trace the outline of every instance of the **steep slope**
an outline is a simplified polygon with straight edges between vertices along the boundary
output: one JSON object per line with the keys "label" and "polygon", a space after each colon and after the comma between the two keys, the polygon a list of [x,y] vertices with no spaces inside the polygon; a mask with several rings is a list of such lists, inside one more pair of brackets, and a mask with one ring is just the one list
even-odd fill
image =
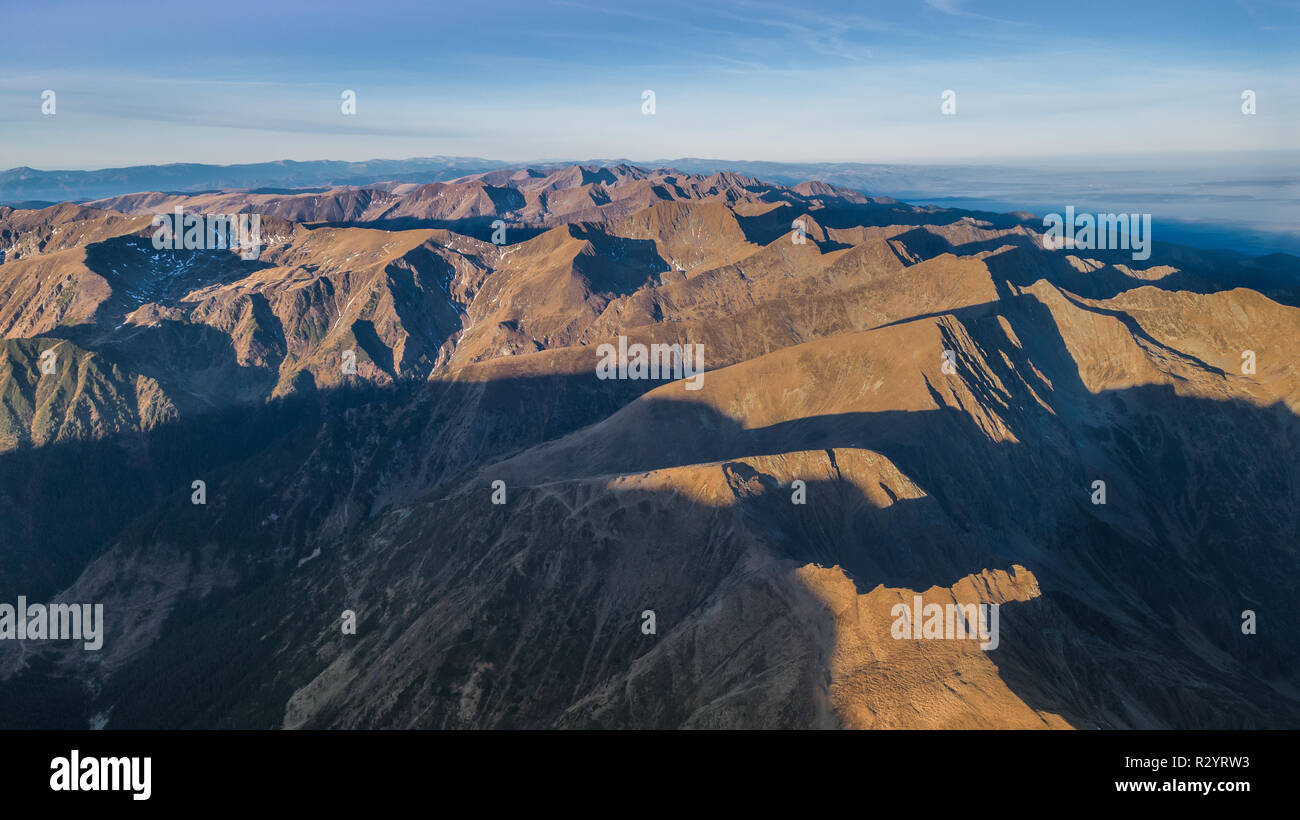
{"label": "steep slope", "polygon": [[29,339],[0,342],[0,450],[104,437],[116,433],[150,429],[177,416],[175,407],[153,379],[132,373],[94,353],[79,348],[60,339]]}

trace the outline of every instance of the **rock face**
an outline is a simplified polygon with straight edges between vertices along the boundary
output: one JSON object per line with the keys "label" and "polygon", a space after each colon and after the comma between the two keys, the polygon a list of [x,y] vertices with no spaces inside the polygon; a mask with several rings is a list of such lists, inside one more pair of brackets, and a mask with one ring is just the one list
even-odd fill
{"label": "rock face", "polygon": [[[142,194],[36,211],[0,209],[0,532],[0,587],[37,600],[104,603],[107,630],[99,653],[66,642],[0,641],[0,724],[132,727],[474,727],[1223,728],[1300,726],[1293,591],[1297,584],[1300,295],[1296,259],[1199,252],[1157,244],[1149,261],[1110,251],[1043,250],[1040,226],[1022,216],[925,209],[813,182],[787,189],[737,175],[576,166],[555,171],[500,169],[451,182],[273,193]],[[193,212],[262,214],[262,253],[247,261],[227,250],[154,250],[149,215],[179,206]],[[698,345],[705,373],[695,379],[601,379],[602,346]],[[997,613],[995,643],[897,626],[912,606]],[[206,504],[192,504],[192,482],[204,481]]]}

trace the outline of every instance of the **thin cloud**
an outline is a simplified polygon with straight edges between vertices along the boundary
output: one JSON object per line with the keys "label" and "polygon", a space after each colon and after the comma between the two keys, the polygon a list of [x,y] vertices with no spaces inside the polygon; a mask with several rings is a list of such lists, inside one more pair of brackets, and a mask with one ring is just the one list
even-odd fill
{"label": "thin cloud", "polygon": [[932,9],[948,15],[966,18],[982,20],[1001,24],[1021,26],[1029,24],[1024,21],[1015,21],[992,17],[968,11],[962,7],[963,0],[924,0],[925,4]]}

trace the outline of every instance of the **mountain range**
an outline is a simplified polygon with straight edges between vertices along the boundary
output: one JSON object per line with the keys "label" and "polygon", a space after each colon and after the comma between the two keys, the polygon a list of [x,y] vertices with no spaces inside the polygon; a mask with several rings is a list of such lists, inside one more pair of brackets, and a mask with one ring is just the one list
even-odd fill
{"label": "mountain range", "polygon": [[[1300,399],[1293,345],[1300,336],[1300,257],[1198,249],[1156,240],[1146,261],[1122,251],[1048,250],[1033,215],[917,206],[819,180],[783,185],[740,174],[616,163],[523,167],[438,157],[419,167],[286,162],[250,171],[184,165],[49,177],[23,168],[0,175],[0,199],[77,199],[39,208],[0,208],[0,588],[37,600],[104,604],[104,648],[0,640],[0,723],[8,727],[847,728],[1239,728],[1300,726],[1293,590],[1298,584]],[[227,249],[157,250],[152,215],[184,212],[260,215],[261,253],[249,260]],[[923,602],[999,605],[999,646],[891,635],[896,606]],[[705,371],[698,391],[679,379],[599,379],[599,348],[621,344],[701,346]]]}

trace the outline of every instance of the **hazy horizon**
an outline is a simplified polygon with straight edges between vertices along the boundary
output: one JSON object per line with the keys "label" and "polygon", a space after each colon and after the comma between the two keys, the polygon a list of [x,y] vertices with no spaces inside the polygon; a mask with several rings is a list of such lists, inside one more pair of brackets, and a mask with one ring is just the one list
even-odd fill
{"label": "hazy horizon", "polygon": [[504,167],[524,167],[554,164],[603,164],[623,162],[647,167],[682,160],[691,160],[738,163],[768,163],[794,165],[849,165],[933,168],[937,167],[1014,168],[1033,170],[1087,169],[1092,170],[1183,170],[1213,166],[1217,160],[1240,159],[1258,167],[1281,161],[1300,162],[1300,148],[1260,150],[1243,149],[1216,151],[1154,151],[1143,153],[1092,154],[1082,153],[1048,157],[1023,155],[1018,157],[974,159],[965,161],[897,161],[828,158],[801,160],[780,159],[762,155],[740,156],[689,154],[643,158],[613,154],[508,157],[438,152],[397,156],[366,155],[347,157],[331,155],[309,156],[276,155],[235,162],[217,162],[195,158],[164,162],[145,162],[130,164],[92,165],[53,164],[42,166],[25,163],[0,167],[0,173],[26,168],[44,172],[70,171],[79,172],[107,171],[133,167],[203,165],[221,167],[283,163],[341,162],[357,164],[371,162],[406,162],[440,158],[478,160],[499,163]]}

